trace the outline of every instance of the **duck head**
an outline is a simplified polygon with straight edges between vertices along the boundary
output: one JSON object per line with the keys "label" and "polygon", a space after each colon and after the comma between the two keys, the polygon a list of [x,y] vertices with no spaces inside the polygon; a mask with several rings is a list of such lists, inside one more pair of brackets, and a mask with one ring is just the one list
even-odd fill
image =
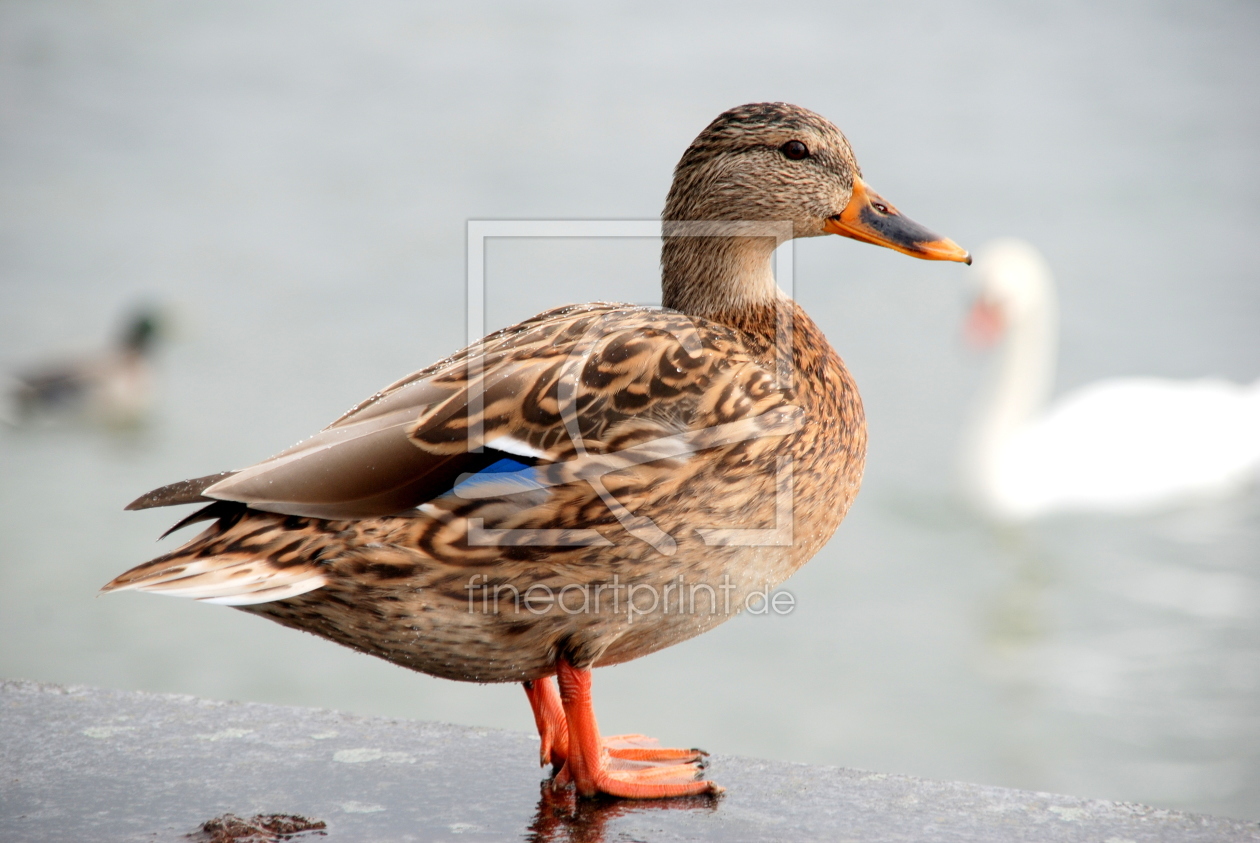
{"label": "duck head", "polygon": [[160,331],[160,319],[156,311],[147,308],[138,311],[131,316],[121,337],[120,345],[125,352],[144,354],[152,350],[152,346]]}
{"label": "duck head", "polygon": [[[693,142],[677,165],[664,212],[663,282],[666,306],[702,314],[709,306],[737,307],[778,292],[769,275],[769,258],[775,247],[785,239],[838,234],[924,259],[972,262],[968,253],[952,241],[934,233],[905,216],[866,185],[847,139],[831,122],[809,110],[787,103],[758,103],[738,107],[721,114]],[[678,224],[701,221],[781,224],[778,235],[721,236],[719,228],[703,236],[685,236],[691,231]]]}

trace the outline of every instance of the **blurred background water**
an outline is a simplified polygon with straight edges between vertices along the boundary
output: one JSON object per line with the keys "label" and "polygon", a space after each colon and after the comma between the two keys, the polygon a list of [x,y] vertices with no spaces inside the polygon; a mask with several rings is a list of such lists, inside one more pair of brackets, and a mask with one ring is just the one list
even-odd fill
{"label": "blurred background water", "polygon": [[[836,3],[807,7],[758,4],[454,4],[11,1],[0,4],[0,368],[107,343],[130,307],[153,301],[168,314],[151,419],[124,431],[71,423],[0,430],[0,676],[329,707],[529,730],[533,723],[519,687],[462,685],[418,675],[222,607],[130,593],[94,599],[101,583],[157,553],[172,511],[121,512],[134,496],[164,483],[252,463],[315,431],[372,390],[463,345],[465,220],[480,218],[655,218],[676,160],[693,136],[725,107],[766,98],[799,102],[831,118],[849,134],[869,182],[912,217],[972,248],[1000,234],[1024,236],[1043,249],[1059,279],[1063,333],[1058,390],[1112,375],[1260,377],[1260,289],[1253,251],[1260,220],[1260,7],[1248,2]],[[799,604],[789,617],[741,617],[705,636],[596,676],[602,725],[719,751],[1040,789],[1260,819],[1260,493],[1142,517],[1060,516],[1016,527],[975,516],[956,491],[956,450],[987,363],[960,343],[968,272],[828,237],[795,245],[795,291],[857,375],[868,411],[872,442],[864,491],[834,541],[788,584]],[[487,325],[493,328],[559,303],[595,299],[658,300],[653,241],[501,241],[488,247]]]}

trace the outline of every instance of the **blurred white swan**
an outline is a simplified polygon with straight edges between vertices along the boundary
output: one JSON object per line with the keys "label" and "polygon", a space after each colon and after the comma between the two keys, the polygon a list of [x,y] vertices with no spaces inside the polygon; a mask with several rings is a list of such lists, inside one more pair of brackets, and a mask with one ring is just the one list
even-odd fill
{"label": "blurred white swan", "polygon": [[1005,337],[996,377],[982,401],[978,420],[964,455],[964,471],[971,493],[988,512],[1001,518],[1026,519],[1056,511],[1134,512],[1230,494],[1260,476],[1260,381],[1246,386],[1220,379],[1178,380],[1154,378],[1107,379],[1084,386],[1049,404],[1057,346],[1057,309],[1051,273],[1044,259],[1032,245],[1014,238],[992,242],[975,254],[975,274],[981,288],[968,328],[974,339],[993,341]]}

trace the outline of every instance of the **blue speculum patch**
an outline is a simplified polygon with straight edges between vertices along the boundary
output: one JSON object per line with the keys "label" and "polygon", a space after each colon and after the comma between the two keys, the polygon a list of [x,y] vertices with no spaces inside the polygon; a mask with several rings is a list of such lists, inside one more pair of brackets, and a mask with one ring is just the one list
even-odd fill
{"label": "blue speculum patch", "polygon": [[[458,496],[468,498],[486,497],[488,494],[477,494],[493,485],[499,494],[539,488],[538,484],[532,480],[533,465],[513,458],[503,458],[494,462],[474,473],[462,475],[451,491]],[[486,483],[493,478],[498,479],[510,474],[519,474],[522,481],[518,488],[503,487],[502,483]]]}
{"label": "blue speculum patch", "polygon": [[482,469],[474,474],[474,477],[485,474],[514,472],[531,467],[527,464],[511,458],[503,458]]}

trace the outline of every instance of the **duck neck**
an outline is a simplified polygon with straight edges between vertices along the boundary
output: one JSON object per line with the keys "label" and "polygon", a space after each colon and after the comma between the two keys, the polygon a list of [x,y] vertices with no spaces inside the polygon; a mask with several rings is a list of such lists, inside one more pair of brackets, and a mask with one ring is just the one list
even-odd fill
{"label": "duck neck", "polygon": [[1008,316],[1007,337],[988,387],[981,394],[979,416],[970,450],[969,463],[982,486],[996,469],[1002,451],[1015,435],[1033,421],[1047,403],[1054,382],[1057,329],[1057,306],[1052,289],[1046,287],[1017,314]]}
{"label": "duck neck", "polygon": [[691,315],[722,321],[722,314],[746,312],[764,305],[772,304],[786,297],[775,282],[771,262],[777,243],[772,237],[666,236],[662,250],[662,302],[664,306]]}

